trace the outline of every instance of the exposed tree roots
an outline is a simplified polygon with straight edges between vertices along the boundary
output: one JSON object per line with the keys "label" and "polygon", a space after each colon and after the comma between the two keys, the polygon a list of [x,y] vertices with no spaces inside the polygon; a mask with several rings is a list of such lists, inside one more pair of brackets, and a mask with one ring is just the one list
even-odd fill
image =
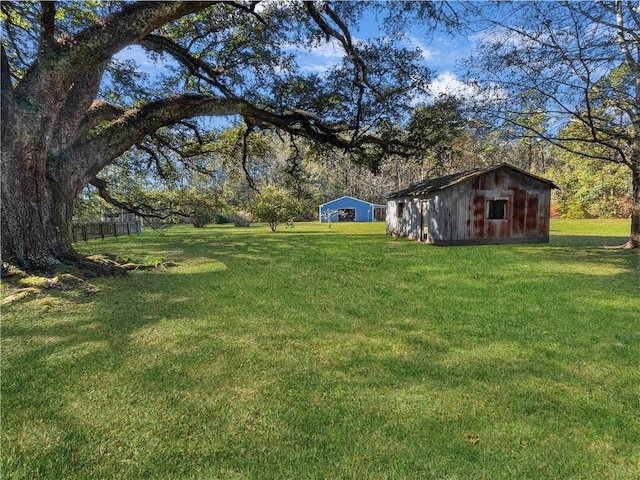
{"label": "exposed tree roots", "polygon": [[611,249],[632,250],[634,250],[640,253],[640,245],[637,244],[630,239],[630,240],[623,244],[619,245],[609,246],[605,248]]}
{"label": "exposed tree roots", "polygon": [[31,296],[51,292],[59,292],[78,297],[90,296],[99,292],[98,288],[91,284],[88,280],[92,278],[105,277],[120,277],[125,275],[130,271],[172,267],[177,265],[172,262],[161,262],[150,264],[143,264],[111,255],[94,255],[55,265],[45,271],[26,271],[6,263],[2,263],[2,283],[4,284],[2,305],[6,305]]}

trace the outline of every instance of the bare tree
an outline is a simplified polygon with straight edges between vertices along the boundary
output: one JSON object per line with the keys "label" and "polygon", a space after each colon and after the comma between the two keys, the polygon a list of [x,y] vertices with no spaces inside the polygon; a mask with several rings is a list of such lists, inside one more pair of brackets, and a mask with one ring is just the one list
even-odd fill
{"label": "bare tree", "polygon": [[[478,85],[477,106],[495,123],[525,138],[542,139],[569,151],[591,158],[624,165],[632,171],[633,197],[630,237],[625,247],[640,248],[640,13],[637,2],[617,0],[598,2],[517,2],[497,5],[491,19],[484,19],[489,25],[480,48],[468,63],[470,80]],[[544,122],[536,121],[544,113]],[[575,128],[563,128],[572,124]]]}
{"label": "bare tree", "polygon": [[330,230],[331,226],[331,225],[334,220],[338,221],[339,219],[339,210],[337,209],[327,209],[323,210],[320,216],[320,221],[323,223],[327,223]]}

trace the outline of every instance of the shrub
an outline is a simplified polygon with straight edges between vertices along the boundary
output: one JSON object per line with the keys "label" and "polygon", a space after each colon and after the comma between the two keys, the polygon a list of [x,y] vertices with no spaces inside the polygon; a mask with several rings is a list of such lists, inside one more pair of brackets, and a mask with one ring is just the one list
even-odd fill
{"label": "shrub", "polygon": [[271,231],[275,232],[278,225],[284,223],[291,225],[299,210],[299,205],[297,201],[289,196],[286,191],[271,186],[265,188],[261,193],[257,195],[254,203],[251,208],[252,212],[256,218],[269,224]]}
{"label": "shrub", "polygon": [[202,214],[194,214],[191,218],[191,222],[195,228],[201,228],[205,226],[206,224],[211,223],[213,219],[212,215]]}
{"label": "shrub", "polygon": [[250,215],[245,212],[241,211],[237,211],[229,214],[226,217],[228,221],[227,223],[232,223],[236,227],[249,227],[251,224],[251,219]]}
{"label": "shrub", "polygon": [[220,214],[217,214],[214,220],[214,223],[217,224],[226,224],[231,223],[231,221],[228,216],[228,215],[218,213]]}

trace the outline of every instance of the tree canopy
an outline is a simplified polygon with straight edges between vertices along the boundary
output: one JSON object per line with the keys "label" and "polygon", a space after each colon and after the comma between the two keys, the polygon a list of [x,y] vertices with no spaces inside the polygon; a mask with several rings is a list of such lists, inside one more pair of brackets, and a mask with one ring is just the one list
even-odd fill
{"label": "tree canopy", "polygon": [[[419,61],[419,51],[394,42],[408,21],[420,21],[427,25],[440,21],[452,23],[447,3],[281,2],[229,1],[215,2],[6,2],[2,3],[1,89],[2,99],[2,259],[32,269],[77,259],[70,242],[69,228],[75,200],[86,185],[93,184],[108,198],[108,185],[100,175],[103,169],[134,148],[150,157],[150,163],[161,164],[161,151],[182,154],[182,139],[201,139],[201,117],[241,117],[247,130],[270,128],[348,151],[354,160],[374,170],[385,155],[406,152],[411,146],[395,135],[397,125],[408,120],[414,96],[427,90],[430,72]],[[322,75],[303,71],[296,61],[296,52],[329,44],[343,53],[343,59]],[[380,14],[385,31],[379,38],[359,40],[351,34],[368,10]],[[116,55],[130,45],[142,48],[157,70],[149,76],[133,62]]]}
{"label": "tree canopy", "polygon": [[269,185],[258,194],[255,202],[252,206],[252,214],[261,221],[268,223],[272,232],[276,231],[277,227],[281,224],[292,222],[299,210],[299,204],[292,198],[285,191]]}

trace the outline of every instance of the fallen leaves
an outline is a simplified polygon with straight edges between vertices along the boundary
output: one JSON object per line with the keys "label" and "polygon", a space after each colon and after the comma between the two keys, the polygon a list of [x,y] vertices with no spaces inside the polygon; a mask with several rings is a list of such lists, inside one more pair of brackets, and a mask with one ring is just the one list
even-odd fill
{"label": "fallen leaves", "polygon": [[479,443],[480,439],[479,435],[475,434],[468,434],[466,438],[470,443],[474,444],[474,445]]}

